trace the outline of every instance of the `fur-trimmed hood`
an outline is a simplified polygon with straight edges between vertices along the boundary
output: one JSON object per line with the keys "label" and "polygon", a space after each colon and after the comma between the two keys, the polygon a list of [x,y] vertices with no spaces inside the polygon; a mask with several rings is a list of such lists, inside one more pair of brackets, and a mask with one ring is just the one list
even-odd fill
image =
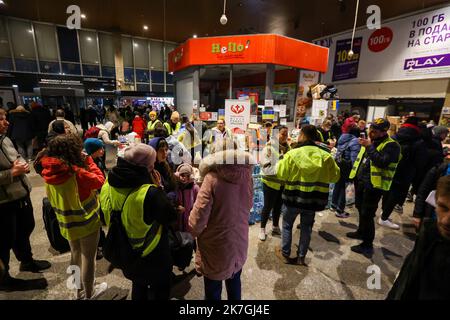
{"label": "fur-trimmed hood", "polygon": [[228,150],[224,151],[220,151],[210,155],[203,159],[199,166],[201,181],[209,172],[214,172],[222,179],[231,183],[239,183],[243,179],[248,179],[248,174],[252,175],[252,169],[256,162],[253,156],[247,152],[239,150]]}

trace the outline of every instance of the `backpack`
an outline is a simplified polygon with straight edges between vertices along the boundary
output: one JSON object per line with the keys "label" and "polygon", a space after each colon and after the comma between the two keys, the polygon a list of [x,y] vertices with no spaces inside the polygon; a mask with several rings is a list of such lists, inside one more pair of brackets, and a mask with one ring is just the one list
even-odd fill
{"label": "backpack", "polygon": [[51,245],[57,252],[64,253],[70,251],[70,246],[68,241],[61,235],[59,223],[56,216],[55,212],[50,203],[48,198],[45,197],[42,202],[43,219],[46,232]]}
{"label": "backpack", "polygon": [[92,127],[86,131],[83,138],[85,140],[89,138],[98,138],[99,133],[101,130],[96,126],[94,126]]}

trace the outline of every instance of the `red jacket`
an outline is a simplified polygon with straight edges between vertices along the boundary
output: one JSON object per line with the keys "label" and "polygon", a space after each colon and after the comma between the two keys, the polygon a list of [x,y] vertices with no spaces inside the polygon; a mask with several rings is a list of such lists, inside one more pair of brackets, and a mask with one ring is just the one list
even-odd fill
{"label": "red jacket", "polygon": [[94,162],[91,157],[87,157],[86,162],[87,169],[81,168],[76,166],[72,166],[72,170],[69,166],[59,159],[51,157],[44,157],[41,161],[43,168],[42,175],[46,183],[52,185],[59,185],[65,183],[68,179],[72,177],[75,171],[80,201],[82,202],[90,196],[93,190],[98,190],[103,186],[105,179],[101,171]]}
{"label": "red jacket", "polygon": [[133,131],[134,132],[138,134],[140,138],[144,138],[144,134],[147,127],[145,120],[141,117],[136,116],[132,123]]}

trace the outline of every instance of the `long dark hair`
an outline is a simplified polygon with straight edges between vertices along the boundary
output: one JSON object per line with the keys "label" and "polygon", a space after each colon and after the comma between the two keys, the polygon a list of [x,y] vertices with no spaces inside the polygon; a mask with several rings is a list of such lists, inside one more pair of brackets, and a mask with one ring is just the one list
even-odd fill
{"label": "long dark hair", "polygon": [[57,158],[61,160],[70,166],[74,165],[85,169],[85,159],[82,154],[83,147],[83,143],[80,137],[76,136],[72,134],[66,135],[59,135],[57,136],[49,142],[47,152],[48,156],[51,157]]}

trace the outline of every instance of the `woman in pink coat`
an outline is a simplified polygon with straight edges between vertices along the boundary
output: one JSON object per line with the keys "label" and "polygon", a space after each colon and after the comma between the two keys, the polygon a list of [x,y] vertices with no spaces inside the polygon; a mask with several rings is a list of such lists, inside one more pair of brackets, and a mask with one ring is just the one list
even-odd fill
{"label": "woman in pink coat", "polygon": [[242,270],[247,258],[249,232],[248,221],[250,211],[253,205],[253,194],[252,167],[254,160],[249,153],[237,150],[236,145],[231,141],[226,140],[215,143],[212,154],[205,158],[200,165],[200,171],[203,182],[189,219],[189,223],[193,236],[197,238],[198,247],[195,260],[197,271],[204,276],[205,300],[221,300],[222,281],[225,281],[229,300],[241,300],[241,282],[240,278]]}

